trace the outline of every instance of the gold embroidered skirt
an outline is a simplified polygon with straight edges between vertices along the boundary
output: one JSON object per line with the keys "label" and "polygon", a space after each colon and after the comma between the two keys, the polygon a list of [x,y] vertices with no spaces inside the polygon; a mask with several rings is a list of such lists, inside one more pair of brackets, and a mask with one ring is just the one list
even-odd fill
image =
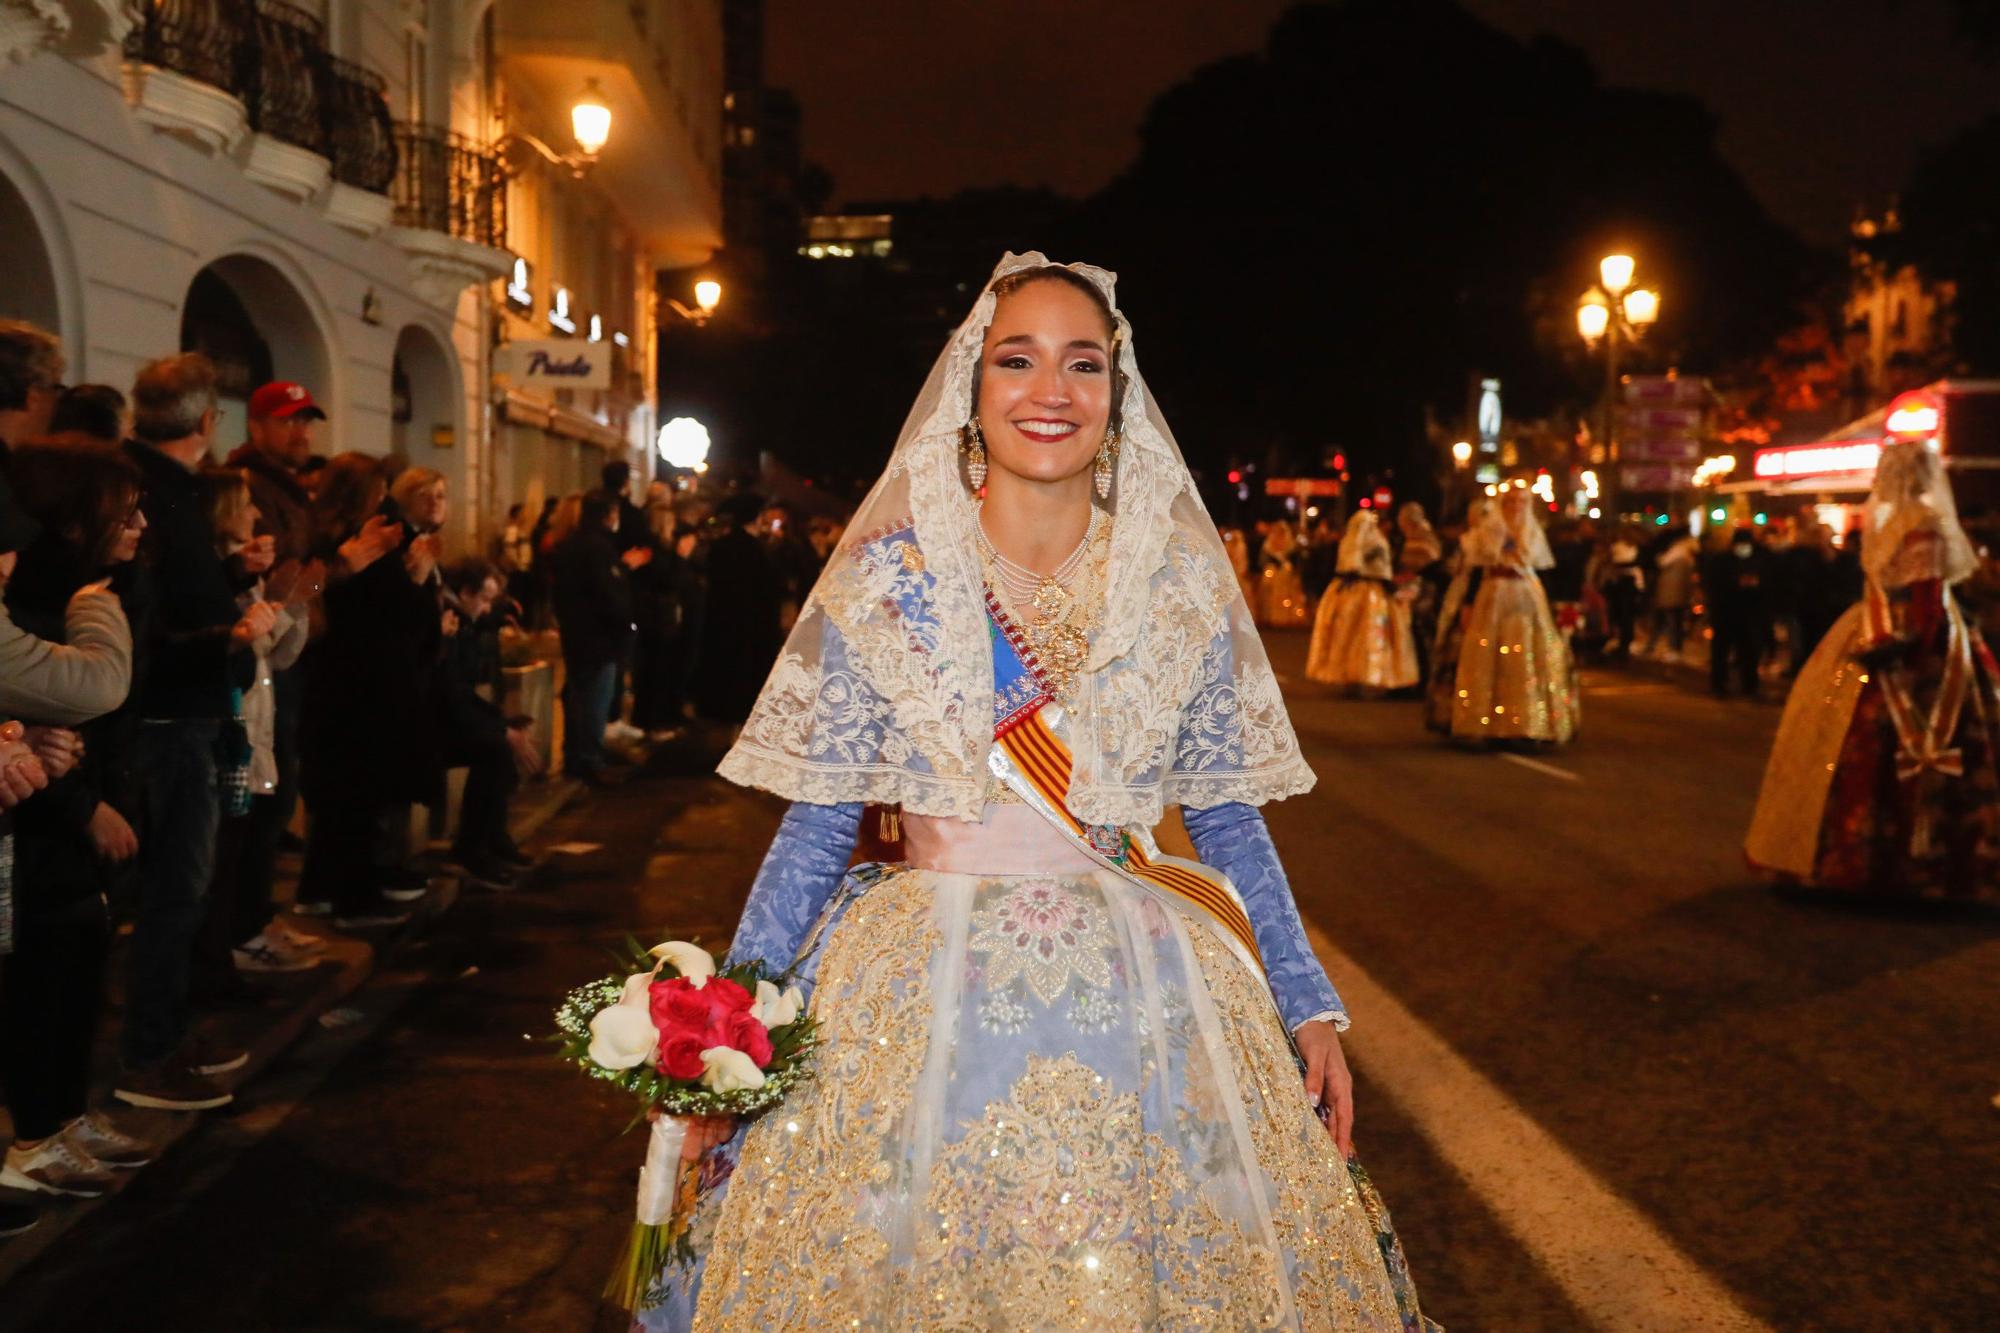
{"label": "gold embroidered skirt", "polygon": [[1528,740],[1560,744],[1572,740],[1580,719],[1580,697],[1570,652],[1554,622],[1538,578],[1491,571],[1482,582],[1464,628],[1450,705],[1450,735],[1464,741]]}
{"label": "gold embroidered skirt", "polygon": [[1401,1329],[1421,1326],[1385,1220],[1371,1218],[1362,1190],[1308,1104],[1283,1030],[1257,982],[1221,944],[1109,869],[991,876],[897,867],[855,896],[820,945],[812,1004],[823,1030],[816,1077],[723,1150],[691,1234],[699,1260],[672,1269],[637,1324],[644,1329]]}
{"label": "gold embroidered skirt", "polygon": [[1321,598],[1305,667],[1307,677],[1324,684],[1386,690],[1417,685],[1419,672],[1410,605],[1396,598],[1380,580],[1358,578],[1336,581]]}

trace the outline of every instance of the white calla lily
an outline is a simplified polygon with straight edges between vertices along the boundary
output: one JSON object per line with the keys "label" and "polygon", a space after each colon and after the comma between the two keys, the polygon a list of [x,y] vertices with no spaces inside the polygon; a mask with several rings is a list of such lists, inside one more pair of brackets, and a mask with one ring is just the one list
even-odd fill
{"label": "white calla lily", "polygon": [[655,973],[641,973],[629,975],[617,1004],[624,1006],[634,1006],[649,1012],[650,1008],[650,988],[655,979]]}
{"label": "white calla lily", "polygon": [[756,988],[756,998],[750,1013],[768,1030],[779,1028],[795,1022],[804,1004],[802,993],[796,986],[788,987],[781,993],[773,983],[759,979]]}
{"label": "white calla lily", "polygon": [[761,1088],[766,1081],[764,1073],[748,1055],[731,1047],[719,1046],[705,1049],[700,1053],[705,1069],[700,1081],[703,1086],[717,1092],[731,1092]]}
{"label": "white calla lily", "polygon": [[652,1059],[658,1044],[658,1033],[646,1008],[620,1003],[599,1011],[589,1023],[592,1039],[588,1048],[589,1058],[602,1067],[613,1070],[631,1069]]}
{"label": "white calla lily", "polygon": [[656,946],[650,951],[652,956],[662,960],[698,989],[705,987],[706,981],[716,973],[715,961],[708,951],[692,943],[683,941],[670,941]]}

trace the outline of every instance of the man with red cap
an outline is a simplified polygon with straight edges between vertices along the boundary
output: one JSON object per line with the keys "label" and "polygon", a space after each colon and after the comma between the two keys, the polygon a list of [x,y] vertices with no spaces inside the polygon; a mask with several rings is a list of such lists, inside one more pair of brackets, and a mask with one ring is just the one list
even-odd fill
{"label": "man with red cap", "polygon": [[298,475],[312,457],[311,423],[327,418],[303,384],[276,380],[260,387],[249,398],[247,440],[227,457],[228,466],[246,471],[260,516],[257,532],[274,537],[276,561],[305,560],[310,544],[310,498]]}

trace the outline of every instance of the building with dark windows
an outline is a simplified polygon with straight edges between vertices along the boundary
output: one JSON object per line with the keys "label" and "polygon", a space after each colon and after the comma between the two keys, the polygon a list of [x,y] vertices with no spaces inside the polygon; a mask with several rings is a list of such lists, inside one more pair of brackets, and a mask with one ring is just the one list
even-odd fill
{"label": "building with dark windows", "polygon": [[[400,455],[446,474],[466,523],[452,525],[457,543],[481,543],[510,504],[591,484],[608,455],[625,455],[646,474],[657,420],[655,273],[703,263],[723,243],[723,0],[54,0],[0,9],[0,315],[33,320],[63,337],[73,380],[125,385],[147,359],[198,348],[220,363],[227,395],[220,449],[239,441],[248,391],[271,377],[305,382],[328,413],[316,448]],[[542,343],[571,349],[538,364],[589,369],[567,380],[525,373],[521,350]],[[591,154],[578,131],[603,130],[609,130]]]}

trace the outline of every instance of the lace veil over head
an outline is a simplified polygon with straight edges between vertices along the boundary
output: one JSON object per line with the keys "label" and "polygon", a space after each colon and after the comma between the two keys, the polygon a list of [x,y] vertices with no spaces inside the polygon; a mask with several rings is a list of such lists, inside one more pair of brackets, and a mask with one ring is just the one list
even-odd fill
{"label": "lace veil over head", "polygon": [[[994,724],[992,652],[976,538],[978,502],[964,478],[960,434],[973,413],[975,377],[997,301],[992,284],[1013,273],[1052,266],[1043,254],[1008,254],[940,355],[906,420],[884,472],[867,495],[804,606],[740,736],[719,767],[723,777],[798,801],[895,803],[914,814],[978,819],[985,801]],[[1066,266],[1098,288],[1113,311],[1122,383],[1104,611],[1064,714],[1074,765],[1069,806],[1089,823],[1152,825],[1168,803],[1204,807],[1228,801],[1258,803],[1305,791],[1313,782],[1230,562],[1167,424],[1140,371],[1130,325],[1116,305],[1115,275],[1090,265]]]}
{"label": "lace veil over head", "polygon": [[[1884,588],[1900,587],[1922,578],[1942,578],[1947,585],[1961,582],[1977,571],[1979,560],[1961,526],[1943,457],[1925,441],[1891,443],[1882,450],[1867,504],[1862,554],[1866,574]],[[1905,549],[1909,536],[1934,532],[1939,541],[1928,550]]]}
{"label": "lace veil over head", "polygon": [[1343,574],[1366,574],[1376,577],[1387,577],[1389,573],[1389,544],[1381,530],[1377,514],[1371,509],[1357,511],[1350,519],[1341,539],[1337,555],[1337,572]]}
{"label": "lace veil over head", "polygon": [[1511,557],[1503,557],[1502,563],[1513,564],[1524,569],[1538,570],[1552,568],[1555,562],[1546,534],[1534,510],[1535,497],[1529,490],[1517,487],[1508,491],[1501,499],[1499,508],[1506,536],[1515,545]]}

